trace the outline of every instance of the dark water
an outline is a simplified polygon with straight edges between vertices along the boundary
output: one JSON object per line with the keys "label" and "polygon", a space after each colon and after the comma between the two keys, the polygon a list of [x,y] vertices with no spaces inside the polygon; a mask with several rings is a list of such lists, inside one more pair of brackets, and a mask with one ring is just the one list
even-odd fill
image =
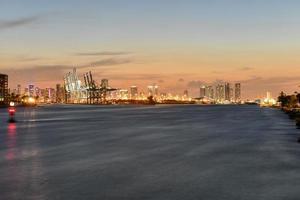
{"label": "dark water", "polygon": [[300,145],[296,141],[300,134],[291,120],[279,110],[249,106],[169,106],[129,107],[113,106],[109,107],[79,106],[50,106],[35,108],[19,109],[17,115],[18,123],[8,125],[6,109],[0,109],[0,199],[65,199],[126,199],[130,200],[155,199],[165,200],[170,199],[221,199],[236,200],[244,199],[255,200],[300,199]]}

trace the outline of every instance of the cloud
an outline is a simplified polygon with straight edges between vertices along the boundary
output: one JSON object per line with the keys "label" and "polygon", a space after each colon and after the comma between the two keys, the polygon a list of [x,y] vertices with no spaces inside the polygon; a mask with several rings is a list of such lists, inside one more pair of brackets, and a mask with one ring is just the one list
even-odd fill
{"label": "cloud", "polygon": [[100,52],[83,52],[77,53],[74,55],[81,56],[110,56],[125,55],[131,54],[131,52],[119,51],[104,51]]}
{"label": "cloud", "polygon": [[20,62],[30,62],[42,60],[42,58],[40,57],[29,57],[21,56],[23,57],[18,57],[16,60]]}
{"label": "cloud", "polygon": [[83,68],[89,66],[97,67],[102,66],[108,66],[119,65],[131,63],[133,62],[133,59],[129,58],[122,58],[114,57],[116,58],[101,59],[103,60],[95,61],[92,62],[88,65],[84,65],[79,68]]}
{"label": "cloud", "polygon": [[249,71],[255,69],[252,67],[243,67],[238,69],[241,71]]}
{"label": "cloud", "polygon": [[[129,58],[119,58],[115,58],[103,59],[102,60],[94,61],[77,66],[62,64],[48,64],[50,65],[39,64],[32,66],[27,66],[20,68],[14,68],[14,67],[2,69],[3,73],[7,73],[14,80],[15,80],[13,84],[33,82],[34,83],[38,82],[39,83],[62,82],[64,75],[75,67],[79,70],[85,71],[87,68],[91,68],[96,76],[98,72],[97,72],[96,68],[101,68],[102,73],[105,67],[109,67],[117,65],[120,65],[133,62],[133,60]],[[152,78],[149,75],[148,78]],[[78,73],[80,76],[80,71]],[[125,75],[120,75],[121,77]]]}
{"label": "cloud", "polygon": [[210,72],[213,74],[220,74],[225,73],[221,71],[217,71],[215,70]]}
{"label": "cloud", "polygon": [[29,17],[25,17],[17,19],[11,20],[0,20],[0,30],[10,29],[13,28],[20,27],[32,24],[38,21],[42,17],[38,16],[31,16]]}
{"label": "cloud", "polygon": [[202,81],[196,80],[192,80],[194,81],[190,81],[187,83],[187,87],[192,88],[198,88],[202,85],[205,85],[206,83]]}
{"label": "cloud", "polygon": [[300,76],[286,77],[288,76],[279,76],[267,78],[265,78],[257,76],[254,76],[248,79],[239,81],[242,83],[249,84],[251,84],[260,85],[272,87],[288,85],[299,83],[300,85]]}

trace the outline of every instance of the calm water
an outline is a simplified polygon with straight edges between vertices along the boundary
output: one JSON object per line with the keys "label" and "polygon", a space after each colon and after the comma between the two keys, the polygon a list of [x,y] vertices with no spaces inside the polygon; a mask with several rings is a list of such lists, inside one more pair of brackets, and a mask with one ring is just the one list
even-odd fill
{"label": "calm water", "polygon": [[243,199],[255,200],[300,199],[300,145],[296,141],[300,134],[300,130],[295,128],[294,122],[279,110],[249,106],[149,106],[144,107],[112,106],[105,107],[85,106],[48,106],[36,108],[18,109],[17,124],[8,124],[6,110],[0,108],[0,199],[64,199],[123,199],[127,200],[158,199],[162,200],[173,199],[218,199],[238,200]]}

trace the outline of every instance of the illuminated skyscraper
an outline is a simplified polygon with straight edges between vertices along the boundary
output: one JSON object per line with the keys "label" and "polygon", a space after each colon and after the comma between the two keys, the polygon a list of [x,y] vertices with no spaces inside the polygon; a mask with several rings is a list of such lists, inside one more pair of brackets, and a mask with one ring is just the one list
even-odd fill
{"label": "illuminated skyscraper", "polygon": [[231,86],[230,88],[230,101],[233,102],[234,100],[234,90]]}
{"label": "illuminated skyscraper", "polygon": [[61,84],[56,84],[56,103],[63,103],[65,99],[65,95],[64,88],[65,87],[61,86]]}
{"label": "illuminated skyscraper", "polygon": [[21,96],[22,94],[20,93],[22,93],[21,89],[22,91],[21,86],[19,83],[17,86],[17,95]]}
{"label": "illuminated skyscraper", "polygon": [[138,97],[138,90],[137,86],[131,86],[130,89],[130,93],[131,99],[137,99]]}
{"label": "illuminated skyscraper", "polygon": [[129,96],[128,94],[128,90],[124,89],[120,89],[122,90],[119,90],[119,98],[123,100],[127,100]]}
{"label": "illuminated skyscraper", "polygon": [[226,101],[230,101],[230,83],[226,82],[225,85],[225,99]]}
{"label": "illuminated skyscraper", "polygon": [[74,68],[72,72],[67,73],[64,78],[65,97],[65,101],[68,103],[82,103],[87,101],[87,97],[88,97],[87,93],[87,89],[91,89],[95,87],[95,84],[93,78],[92,80],[92,75],[90,71],[88,74],[85,74],[84,79],[85,86],[83,86],[82,82],[79,80],[76,69]]}
{"label": "illuminated skyscraper", "polygon": [[109,87],[108,80],[109,79],[102,79],[101,82],[101,88],[108,88]]}
{"label": "illuminated skyscraper", "polygon": [[183,92],[184,97],[187,97],[185,98],[189,97],[188,90],[184,90],[184,94]]}
{"label": "illuminated skyscraper", "polygon": [[200,89],[200,98],[204,98],[206,95],[206,86],[201,86]]}
{"label": "illuminated skyscraper", "polygon": [[148,86],[148,96],[150,96],[157,97],[158,95],[158,86],[155,84]]}
{"label": "illuminated skyscraper", "polygon": [[8,102],[8,75],[2,74],[0,74],[0,104],[7,104]]}
{"label": "illuminated skyscraper", "polygon": [[210,99],[214,99],[214,90],[212,86],[207,86],[206,89],[206,97],[208,97]]}
{"label": "illuminated skyscraper", "polygon": [[36,87],[35,90],[35,96],[39,97],[40,95],[41,97],[41,89],[38,87]]}
{"label": "illuminated skyscraper", "polygon": [[236,83],[235,86],[235,102],[240,102],[241,100],[241,83]]}
{"label": "illuminated skyscraper", "polygon": [[28,87],[28,96],[33,97],[35,96],[35,88],[33,84],[29,84]]}
{"label": "illuminated skyscraper", "polygon": [[27,86],[25,89],[24,87],[24,94],[25,96],[29,96],[29,90]]}
{"label": "illuminated skyscraper", "polygon": [[224,100],[224,95],[225,97],[224,92],[224,85],[218,84],[216,87],[216,95],[215,99],[219,102],[223,102]]}
{"label": "illuminated skyscraper", "polygon": [[47,98],[47,102],[51,102],[52,103],[56,101],[56,93],[54,88],[46,88],[47,93],[46,100]]}

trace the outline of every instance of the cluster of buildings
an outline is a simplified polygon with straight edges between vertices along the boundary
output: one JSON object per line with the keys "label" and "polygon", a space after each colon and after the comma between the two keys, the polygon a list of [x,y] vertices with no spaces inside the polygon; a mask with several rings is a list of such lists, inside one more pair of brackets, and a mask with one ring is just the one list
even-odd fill
{"label": "cluster of buildings", "polygon": [[189,95],[188,90],[184,90],[182,95],[175,95],[171,93],[160,92],[159,90],[159,86],[157,84],[153,84],[147,86],[146,90],[141,90],[136,86],[131,86],[128,91],[128,89],[118,89],[110,93],[109,98],[111,99],[132,100],[147,100],[147,98],[151,96],[154,100],[158,102],[162,102],[166,100],[183,101],[192,101],[192,99]]}
{"label": "cluster of buildings", "polygon": [[10,90],[8,87],[8,75],[2,74],[0,74],[0,105],[6,105],[12,100],[17,102],[26,101],[31,98],[32,99],[38,103],[59,103],[64,101],[64,91],[65,91],[64,87],[59,84],[56,85],[56,88],[48,88],[42,89],[32,84],[27,85],[23,89],[21,85],[17,85],[16,89]]}
{"label": "cluster of buildings", "polygon": [[90,104],[99,103],[104,103],[116,101],[144,101],[151,97],[157,102],[174,101],[196,101],[202,103],[217,103],[221,104],[232,103],[241,103],[241,85],[239,82],[232,85],[230,83],[218,84],[214,86],[208,85],[204,85],[200,87],[200,94],[199,98],[192,99],[189,95],[188,90],[184,90],[182,95],[174,95],[170,93],[159,92],[159,86],[156,84],[149,85],[145,90],[141,90],[136,86],[132,86],[128,89],[113,88],[109,86],[109,83],[107,79],[102,79],[100,83],[97,83],[93,78],[91,72],[84,74],[84,81],[80,80],[75,69],[64,76],[64,84],[56,84],[56,88],[41,88],[33,84],[31,84],[24,86],[19,85],[14,89],[11,92],[8,87],[8,76],[0,73],[0,105],[7,104],[11,100],[19,102],[26,102],[29,98],[37,103],[86,103]]}
{"label": "cluster of buildings", "polygon": [[32,84],[30,84],[22,88],[23,87],[19,84],[18,84],[16,89],[14,89],[10,92],[12,97],[21,101],[28,98],[34,98],[37,103],[63,103],[65,98],[64,95],[65,95],[65,91],[64,87],[60,84],[56,84],[56,88],[41,88]]}
{"label": "cluster of buildings", "polygon": [[161,102],[165,100],[175,100],[179,101],[184,100],[188,100],[188,93],[186,90],[183,95],[179,96],[177,95],[175,96],[169,93],[159,93],[159,86],[156,84],[149,85],[145,91],[141,90],[136,86],[132,86],[128,89],[120,88],[113,88],[109,86],[108,79],[104,79],[100,80],[100,83],[93,79],[93,76],[91,72],[85,73],[83,77],[83,82],[79,77],[75,68],[73,71],[66,74],[64,78],[65,94],[66,99],[65,100],[66,103],[86,103],[90,104],[99,103],[103,103],[103,104],[111,102],[126,101],[134,102],[143,101],[147,101],[150,96],[157,102]]}
{"label": "cluster of buildings", "polygon": [[9,93],[8,88],[8,76],[4,74],[0,74],[0,106],[3,105],[7,104],[8,102]]}
{"label": "cluster of buildings", "polygon": [[200,87],[200,97],[199,99],[205,102],[211,102],[223,104],[230,103],[240,103],[241,101],[241,83],[236,83],[233,85],[227,82],[223,84],[218,84],[215,86],[206,86],[204,85]]}

